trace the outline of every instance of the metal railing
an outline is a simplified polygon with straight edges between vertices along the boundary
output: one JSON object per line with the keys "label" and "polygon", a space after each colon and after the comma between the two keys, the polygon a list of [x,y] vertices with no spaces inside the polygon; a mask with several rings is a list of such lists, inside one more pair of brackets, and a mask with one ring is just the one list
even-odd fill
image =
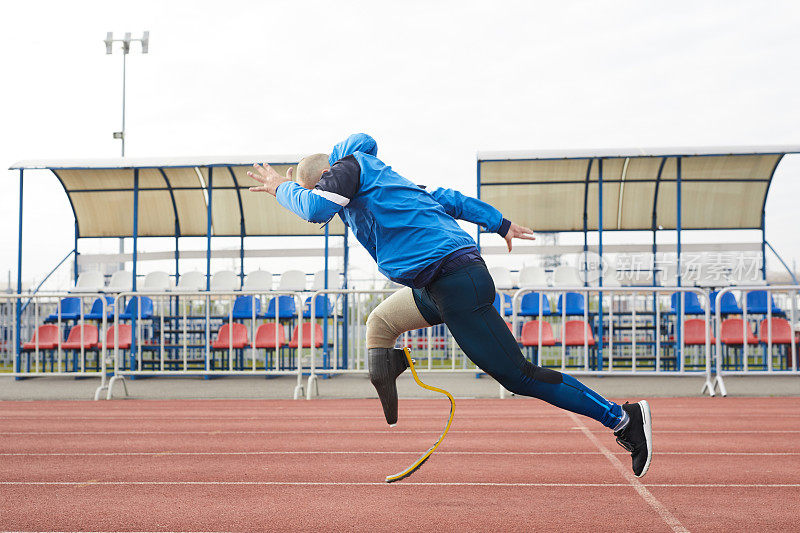
{"label": "metal railing", "polygon": [[[512,300],[512,331],[517,335],[519,322],[521,298],[525,293],[538,293],[538,337],[537,353],[542,354],[542,339],[543,319],[556,317],[562,333],[561,342],[555,347],[561,351],[555,365],[549,365],[539,360],[539,364],[577,375],[638,375],[679,376],[704,374],[705,379],[702,390],[713,396],[710,329],[711,319],[708,294],[703,289],[687,287],[569,287],[529,286],[515,290]],[[594,364],[590,364],[588,335],[583,334],[582,365],[568,365],[567,346],[563,335],[569,317],[567,297],[567,293],[577,293],[583,297],[583,322],[590,325],[590,318],[597,322],[596,357]],[[703,318],[705,326],[705,342],[698,361],[693,365],[694,371],[687,369],[685,335],[685,293],[695,293],[703,307]],[[666,295],[669,299],[675,293],[682,294],[678,299],[678,308],[675,313],[676,321],[672,326],[674,333],[673,338],[664,338],[663,333],[669,333],[670,323],[663,323],[662,318],[673,313],[662,309]],[[623,368],[615,367],[615,344],[618,349],[627,345],[630,349],[630,363]],[[545,295],[555,295],[561,298],[561,313],[549,314],[544,312]],[[630,316],[630,326],[624,329],[631,331],[628,341],[614,341],[615,326],[619,329],[625,316]],[[664,347],[673,346],[675,369],[665,369]],[[639,341],[638,333],[653,330],[652,340]],[[641,295],[645,303],[650,303],[650,309],[639,310],[636,305]],[[615,308],[615,303],[631,303],[629,313]],[[652,324],[638,325],[641,316],[653,317]],[[645,357],[639,352],[648,352],[647,347],[652,347],[651,357]],[[645,361],[653,361],[642,369],[640,363]],[[596,311],[590,312],[591,304],[597,305]],[[616,299],[629,294],[630,300]],[[620,325],[615,325],[615,317],[620,318]]]}
{"label": "metal railing", "polygon": [[[67,376],[100,377],[102,387],[107,384],[106,359],[107,347],[105,334],[109,309],[103,294],[40,293],[33,295],[0,295],[0,306],[4,307],[2,330],[5,351],[9,354],[12,364],[11,372],[5,372],[0,375],[19,379],[48,376]],[[76,298],[79,302],[78,314],[73,318],[64,315],[61,301],[66,298]],[[56,328],[55,346],[43,339],[45,321]],[[96,319],[87,318],[87,308],[98,299],[100,303],[100,317]],[[74,348],[67,344],[67,334],[75,327],[79,328],[78,347]],[[98,335],[96,343],[86,338],[88,328],[96,328]],[[87,365],[87,356],[95,356],[97,360],[94,369]]]}
{"label": "metal railing", "polygon": [[[716,338],[715,377],[713,385],[724,396],[728,395],[724,380],[724,375],[798,375],[797,335],[795,331],[798,297],[800,293],[800,285],[781,285],[779,286],[742,286],[728,287],[719,291],[716,298],[717,305],[715,310]],[[741,313],[726,313],[730,315],[741,316],[741,342],[725,342],[722,333],[724,322],[721,302],[725,294],[739,292]],[[773,302],[775,295],[784,296],[784,301],[789,303],[787,328],[789,333],[788,343],[785,337],[775,339],[773,333],[773,317],[779,315],[786,316],[786,305],[782,309]],[[756,291],[766,292],[766,313],[748,310],[748,293]],[[776,365],[773,349],[775,345],[782,345],[786,351],[785,365]],[[726,361],[728,353],[732,350],[741,352],[741,357],[731,362]],[[751,328],[751,319],[747,316],[754,317],[764,316],[766,318],[756,323],[758,329],[754,332]],[[766,341],[764,341],[764,327],[766,327]]]}
{"label": "metal railing", "polygon": [[[119,346],[114,345],[113,364],[114,375],[109,382],[107,399],[111,398],[116,381],[124,382],[125,377],[193,375],[201,376],[250,375],[296,375],[295,400],[303,395],[302,377],[303,313],[304,304],[301,293],[294,291],[170,291],[138,291],[119,294],[117,302],[137,297],[136,316],[128,319],[132,326],[132,340],[127,362]],[[295,365],[282,365],[281,351],[287,347],[280,343],[280,332],[286,327],[281,322],[281,296],[292,297],[295,302],[295,313],[291,318],[296,319],[298,344]],[[263,365],[259,369],[258,356],[262,349],[256,346],[257,329],[267,323],[263,313],[256,309],[257,299],[264,297],[265,303],[274,298],[274,368],[270,368],[269,357],[265,350]],[[228,325],[226,346],[214,348],[211,325],[213,321],[222,321],[221,326]],[[249,326],[247,345],[234,349],[234,320]],[[250,317],[234,317],[234,303],[237,297],[250,296]],[[142,318],[142,300],[143,296],[153,301],[154,316]],[[159,334],[148,337],[144,325],[149,322],[151,327],[157,323]],[[227,358],[222,358],[222,368],[216,369],[216,352],[227,352]],[[121,320],[119,311],[122,306],[118,303],[115,307],[114,323],[119,325]],[[228,307],[223,315],[212,314],[212,307]],[[200,303],[202,308],[202,315],[188,312],[190,308],[195,307]],[[190,329],[189,322],[200,320],[202,329]],[[167,336],[175,337],[178,341],[167,344]],[[144,355],[149,352],[155,356],[147,360]],[[169,305],[175,312],[165,313]],[[250,353],[249,361],[245,361],[245,353]],[[172,329],[166,327],[170,321]]]}

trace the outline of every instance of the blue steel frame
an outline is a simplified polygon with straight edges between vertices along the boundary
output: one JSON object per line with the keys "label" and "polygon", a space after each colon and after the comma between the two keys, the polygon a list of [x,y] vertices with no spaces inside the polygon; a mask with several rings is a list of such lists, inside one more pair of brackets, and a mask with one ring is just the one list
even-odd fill
{"label": "blue steel frame", "polygon": [[[603,206],[602,199],[603,183],[620,183],[624,180],[603,180],[602,163],[604,159],[633,157],[631,156],[578,156],[562,158],[549,157],[541,158],[497,159],[478,159],[476,165],[477,189],[476,198],[481,199],[481,165],[486,162],[519,161],[537,161],[571,159],[588,159],[584,192],[583,228],[584,238],[584,252],[588,251],[588,220],[587,207],[591,168],[594,161],[598,161],[598,249],[601,263],[603,256]],[[682,162],[683,154],[660,154],[649,157],[660,157],[661,160],[655,180],[649,179],[625,179],[626,182],[655,182],[651,223],[653,238],[652,251],[654,258],[657,250],[657,207],[660,183],[672,181],[661,178],[663,169],[668,159],[676,158],[676,203],[677,217],[675,230],[677,234],[677,285],[682,287],[681,271],[682,229]],[[761,213],[760,227],[756,228],[691,228],[692,230],[761,229],[762,279],[766,280],[766,248],[769,247],[797,283],[794,275],[777,252],[767,241],[765,225],[765,207],[768,194],[775,173],[782,159],[789,152],[764,152],[751,154],[739,153],[734,155],[777,155],[778,157],[768,179],[728,179],[722,180],[696,179],[692,182],[763,182],[767,182]],[[599,318],[598,369],[602,369],[603,349],[602,268],[599,280],[599,290],[600,302],[598,312]],[[581,181],[570,180],[564,181],[530,182],[503,182],[498,185],[579,184]],[[679,323],[676,333],[676,347],[681,344],[682,327]],[[683,302],[682,298],[678,298],[677,316],[681,316]],[[697,154],[690,157],[711,157],[731,154]],[[480,251],[480,240],[482,229],[478,225],[476,242]],[[653,268],[653,277],[655,281],[656,266],[654,261]],[[560,231],[569,234],[576,230]],[[680,357],[681,370],[684,358]],[[630,230],[604,230],[608,231],[632,231]]]}
{"label": "blue steel frame", "polygon": [[[79,274],[78,261],[78,244],[81,237],[77,214],[70,193],[81,192],[118,192],[131,191],[133,195],[133,219],[132,290],[136,292],[138,259],[139,191],[165,190],[169,192],[175,218],[174,235],[158,235],[153,237],[175,237],[175,278],[177,283],[180,275],[179,240],[182,235],[174,191],[179,190],[207,190],[206,267],[206,290],[210,290],[211,270],[211,252],[213,221],[212,213],[213,199],[213,170],[216,166],[227,167],[234,183],[234,187],[216,187],[220,189],[236,189],[240,215],[240,278],[244,281],[244,239],[247,235],[240,189],[232,167],[237,165],[180,165],[155,167],[146,166],[132,167],[134,173],[133,188],[103,189],[81,189],[77,191],[69,191],[56,170],[90,170],[85,167],[67,167],[49,168],[56,177],[67,195],[74,218],[74,279],[76,283]],[[206,187],[173,187],[163,168],[193,168],[197,166],[205,166],[208,170],[208,182]],[[18,233],[17,275],[17,295],[22,294],[23,213],[24,166],[19,169],[19,210]],[[139,173],[141,169],[153,169],[159,171],[166,184],[165,188],[139,187]],[[18,298],[16,305],[16,322],[15,333],[17,340],[16,361],[18,369],[21,362],[21,327],[22,305]],[[328,289],[329,253],[330,228],[326,223],[324,230],[324,288]],[[348,230],[346,225],[342,234],[344,249],[344,288],[347,288],[347,279],[349,263]],[[325,347],[324,356],[326,365],[330,356],[328,345],[328,314],[326,305],[324,315],[323,340]],[[342,346],[343,350],[343,366],[347,366],[348,334],[346,326],[343,330]],[[136,316],[132,320],[132,346],[136,345]],[[347,324],[348,313],[347,306],[347,295],[344,295],[343,323]],[[132,348],[129,360],[131,365],[135,365],[135,355]],[[314,234],[295,235],[296,236],[318,236]]]}

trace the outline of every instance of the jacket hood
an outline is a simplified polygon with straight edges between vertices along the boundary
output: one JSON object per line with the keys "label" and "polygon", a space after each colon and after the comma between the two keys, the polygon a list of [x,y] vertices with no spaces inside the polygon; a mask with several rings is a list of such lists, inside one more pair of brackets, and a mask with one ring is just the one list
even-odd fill
{"label": "jacket hood", "polygon": [[377,145],[374,139],[370,136],[364,133],[357,133],[351,135],[345,140],[335,145],[329,158],[329,164],[332,165],[341,159],[356,152],[361,152],[373,156],[377,156]]}

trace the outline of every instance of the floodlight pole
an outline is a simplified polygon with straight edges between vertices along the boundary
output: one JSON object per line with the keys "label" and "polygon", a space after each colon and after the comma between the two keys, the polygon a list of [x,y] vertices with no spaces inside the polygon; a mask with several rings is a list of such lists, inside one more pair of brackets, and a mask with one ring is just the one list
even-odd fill
{"label": "floodlight pole", "polygon": [[[106,54],[110,56],[113,52],[113,42],[122,42],[123,72],[122,95],[122,131],[113,133],[113,138],[121,140],[121,156],[125,158],[126,110],[126,60],[127,56],[130,52],[130,43],[133,41],[140,41],[142,48],[142,53],[147,54],[149,50],[149,31],[144,31],[141,39],[131,39],[131,32],[126,32],[123,39],[113,39],[113,32],[108,32],[104,41],[106,48]],[[120,257],[124,252],[124,237],[120,237],[119,242],[119,251]],[[76,281],[78,276],[77,267],[77,238],[76,241],[76,267],[75,271]],[[119,265],[120,270],[124,270],[124,262]],[[134,257],[134,266],[136,260]]]}
{"label": "floodlight pole", "polygon": [[104,42],[106,46],[106,54],[110,56],[113,52],[113,42],[122,42],[123,71],[122,98],[122,131],[113,133],[114,139],[121,139],[121,156],[125,157],[125,138],[126,98],[126,58],[130,51],[130,45],[132,41],[137,41],[141,43],[143,54],[147,54],[149,50],[149,31],[144,31],[141,39],[131,39],[131,32],[126,32],[123,39],[113,39],[113,32],[108,32]]}

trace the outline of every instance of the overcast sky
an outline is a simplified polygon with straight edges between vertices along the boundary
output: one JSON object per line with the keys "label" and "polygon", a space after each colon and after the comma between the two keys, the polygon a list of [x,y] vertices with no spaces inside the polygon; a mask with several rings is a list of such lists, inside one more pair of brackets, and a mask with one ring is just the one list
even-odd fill
{"label": "overcast sky", "polygon": [[[102,40],[107,31],[151,32],[150,54],[143,56],[136,45],[128,61],[127,156],[149,156],[302,153],[325,151],[350,132],[365,131],[376,137],[381,158],[413,181],[475,192],[475,151],[482,150],[753,144],[800,144],[800,4],[796,2],[588,2],[424,1],[119,2],[4,2],[0,39],[2,127],[0,131],[0,163],[5,167],[26,158],[115,157],[120,147],[110,134],[120,128],[121,55],[106,56]],[[66,197],[54,177],[45,172],[30,172],[25,191],[25,277],[41,277],[72,247],[73,219]],[[800,195],[800,162],[796,156],[785,160],[771,188],[767,208],[767,236],[788,261],[800,258],[796,213]],[[1,185],[0,273],[16,270],[18,173],[6,170]]]}

